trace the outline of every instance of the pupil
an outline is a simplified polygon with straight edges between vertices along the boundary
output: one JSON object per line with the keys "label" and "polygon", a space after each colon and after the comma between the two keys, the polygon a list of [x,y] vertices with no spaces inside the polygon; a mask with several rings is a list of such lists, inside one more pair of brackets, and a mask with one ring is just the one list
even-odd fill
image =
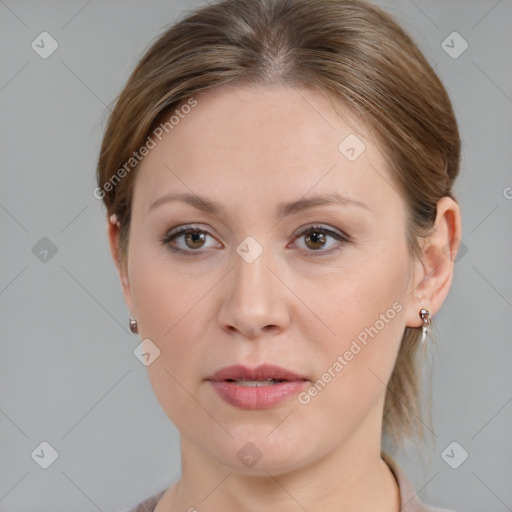
{"label": "pupil", "polygon": [[[323,233],[317,232],[313,232],[313,233],[307,236],[305,240],[313,242],[313,244],[320,244],[320,248],[325,241],[325,236]],[[318,246],[314,247],[318,249]]]}
{"label": "pupil", "polygon": [[197,233],[191,233],[187,234],[187,244],[190,240],[193,244],[199,243],[199,246],[204,240],[204,235],[203,233],[199,233],[195,232]]}

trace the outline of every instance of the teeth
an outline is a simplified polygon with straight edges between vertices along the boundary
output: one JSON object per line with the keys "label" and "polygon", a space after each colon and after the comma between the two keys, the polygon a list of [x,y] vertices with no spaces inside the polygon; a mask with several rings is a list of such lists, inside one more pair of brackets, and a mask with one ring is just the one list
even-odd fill
{"label": "teeth", "polygon": [[235,382],[239,385],[251,387],[249,386],[265,386],[279,384],[281,381],[274,379],[269,379],[257,381],[252,380],[238,379]]}

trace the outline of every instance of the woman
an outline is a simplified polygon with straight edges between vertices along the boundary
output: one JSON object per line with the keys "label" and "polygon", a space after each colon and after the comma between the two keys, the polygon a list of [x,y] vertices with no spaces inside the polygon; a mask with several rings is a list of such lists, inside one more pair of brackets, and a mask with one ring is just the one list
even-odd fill
{"label": "woman", "polygon": [[423,436],[419,418],[417,351],[426,344],[429,325],[449,292],[461,233],[460,210],[451,190],[459,167],[460,143],[456,120],[445,89],[414,43],[388,15],[370,4],[354,0],[225,0],[192,13],[165,32],[144,55],[119,97],[106,129],[98,165],[96,195],[106,202],[111,253],[118,269],[133,332],[141,337],[139,352],[160,405],[181,434],[182,475],[178,482],[137,506],[133,511],[350,510],[390,512],[438,510],[421,503],[402,469],[380,446],[385,435],[399,447],[406,436]]}

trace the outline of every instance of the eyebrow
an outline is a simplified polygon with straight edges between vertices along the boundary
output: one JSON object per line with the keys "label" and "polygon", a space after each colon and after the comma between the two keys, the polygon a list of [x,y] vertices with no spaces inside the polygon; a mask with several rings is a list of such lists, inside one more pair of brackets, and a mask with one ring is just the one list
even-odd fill
{"label": "eyebrow", "polygon": [[[278,217],[284,216],[296,213],[312,207],[329,205],[356,206],[372,211],[369,207],[360,201],[342,196],[338,193],[334,192],[308,198],[304,198],[291,202],[279,204],[276,211]],[[195,194],[185,193],[175,193],[171,192],[159,198],[150,205],[148,211],[151,211],[162,204],[174,201],[180,201],[190,205],[199,210],[218,216],[225,214],[225,208],[218,202]]]}

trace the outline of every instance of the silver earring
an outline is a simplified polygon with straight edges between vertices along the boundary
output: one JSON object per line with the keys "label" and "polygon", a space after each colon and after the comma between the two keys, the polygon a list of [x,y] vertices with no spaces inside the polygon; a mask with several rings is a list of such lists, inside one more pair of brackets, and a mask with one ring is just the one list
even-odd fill
{"label": "silver earring", "polygon": [[432,317],[428,309],[421,309],[419,313],[419,315],[423,321],[422,330],[421,342],[424,343],[426,339],[429,329],[429,327],[432,321]]}
{"label": "silver earring", "polygon": [[133,334],[137,334],[138,332],[138,325],[137,320],[130,315],[129,321],[129,325],[130,329]]}

